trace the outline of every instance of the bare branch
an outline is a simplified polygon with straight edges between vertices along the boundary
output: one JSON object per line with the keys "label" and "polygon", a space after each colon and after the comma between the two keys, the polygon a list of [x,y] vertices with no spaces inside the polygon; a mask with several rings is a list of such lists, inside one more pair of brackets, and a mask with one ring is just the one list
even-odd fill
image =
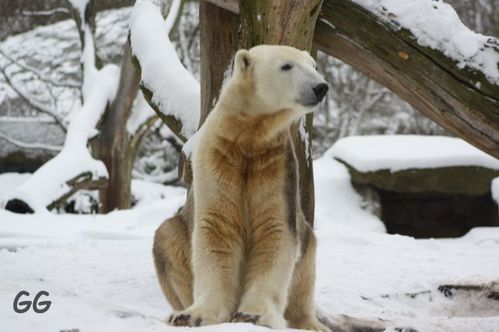
{"label": "bare branch", "polygon": [[14,59],[9,55],[5,53],[1,48],[0,50],[0,54],[11,62],[11,64],[14,64],[22,69],[31,73],[41,81],[52,86],[73,89],[81,89],[81,84],[76,82],[72,83],[71,82],[63,84],[58,82],[55,82],[49,78],[45,77],[41,74],[35,69],[20,62],[19,59]]}
{"label": "bare branch", "polygon": [[69,186],[70,190],[63,195],[59,197],[48,205],[47,208],[48,210],[52,210],[62,205],[74,194],[80,190],[98,190],[107,184],[107,179],[94,179],[90,171],[84,173],[80,174],[69,180],[65,183]]}
{"label": "bare branch", "polygon": [[42,150],[56,151],[60,151],[62,150],[62,146],[58,146],[54,145],[37,143],[29,143],[18,140],[3,134],[4,133],[0,133],[0,138],[4,140],[21,148],[29,149]]}
{"label": "bare branch", "polygon": [[67,130],[66,126],[63,123],[61,118],[52,110],[48,108],[44,105],[34,100],[28,96],[10,80],[9,75],[6,73],[5,68],[0,67],[0,72],[3,76],[8,84],[16,93],[16,94],[38,112],[46,114],[53,118],[55,121],[61,128],[65,133]]}
{"label": "bare branch", "polygon": [[138,145],[141,141],[143,137],[156,122],[160,119],[158,115],[154,115],[150,117],[145,121],[139,127],[136,131],[131,140],[130,147],[131,145],[132,149],[137,149]]}
{"label": "bare branch", "polygon": [[134,178],[136,178],[151,182],[161,183],[165,185],[172,185],[178,183],[179,179],[178,171],[176,167],[168,172],[156,175],[145,174],[134,170],[132,174],[133,174]]}
{"label": "bare branch", "polygon": [[21,15],[28,16],[50,16],[58,13],[69,14],[70,14],[70,12],[67,8],[61,7],[60,7],[48,10],[31,11],[27,10],[25,10],[21,11]]}

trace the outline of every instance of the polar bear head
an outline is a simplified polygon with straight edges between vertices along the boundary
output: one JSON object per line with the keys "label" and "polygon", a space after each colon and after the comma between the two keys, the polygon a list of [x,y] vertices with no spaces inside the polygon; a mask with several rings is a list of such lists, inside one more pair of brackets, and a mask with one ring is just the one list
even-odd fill
{"label": "polar bear head", "polygon": [[236,53],[232,80],[238,83],[249,97],[253,99],[252,104],[259,107],[252,107],[253,114],[258,115],[271,113],[286,109],[292,110],[298,116],[314,111],[327,94],[329,86],[316,70],[316,65],[314,60],[307,51],[301,51],[293,47],[273,45],[260,45],[247,50],[242,49]]}

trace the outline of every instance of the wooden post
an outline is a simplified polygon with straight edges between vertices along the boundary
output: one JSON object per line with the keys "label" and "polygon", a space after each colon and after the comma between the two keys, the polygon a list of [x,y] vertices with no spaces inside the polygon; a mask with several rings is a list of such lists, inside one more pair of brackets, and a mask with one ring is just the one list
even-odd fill
{"label": "wooden post", "polygon": [[224,79],[224,75],[229,75],[231,71],[231,62],[237,49],[238,38],[237,31],[239,23],[238,16],[212,4],[202,0],[199,9],[200,31],[201,83],[201,109],[200,126],[205,120],[209,113],[217,101]]}

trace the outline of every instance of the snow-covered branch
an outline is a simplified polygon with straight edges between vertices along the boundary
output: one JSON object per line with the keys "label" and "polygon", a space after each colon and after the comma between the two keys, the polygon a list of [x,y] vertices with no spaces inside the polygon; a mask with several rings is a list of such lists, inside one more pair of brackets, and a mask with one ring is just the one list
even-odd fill
{"label": "snow-covered branch", "polygon": [[195,133],[199,122],[200,108],[200,85],[182,64],[168,35],[173,25],[180,4],[179,0],[174,1],[166,21],[164,19],[158,1],[153,0],[149,1],[139,0],[134,7],[131,21],[130,38],[133,54],[141,71],[141,87],[146,99],[169,128],[184,142]]}
{"label": "snow-covered branch", "polygon": [[471,30],[463,24],[455,10],[451,5],[439,0],[435,1],[425,0],[405,0],[401,1],[387,0],[352,0],[369,10],[387,23],[398,29],[407,29],[413,34],[419,44],[439,51],[456,61],[458,68],[462,69],[466,67],[472,70],[483,73],[492,84],[499,85],[499,39],[489,36],[482,35]]}

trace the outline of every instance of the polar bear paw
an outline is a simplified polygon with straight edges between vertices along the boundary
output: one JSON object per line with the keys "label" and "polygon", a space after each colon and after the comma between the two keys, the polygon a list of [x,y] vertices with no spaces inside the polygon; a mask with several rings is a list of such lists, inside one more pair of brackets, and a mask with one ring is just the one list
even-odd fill
{"label": "polar bear paw", "polygon": [[183,311],[176,311],[172,313],[169,317],[167,321],[168,324],[174,326],[183,326],[194,327],[198,326],[211,325],[229,321],[230,317],[228,314],[224,314],[220,312],[213,312],[208,310],[198,309],[188,309]]}
{"label": "polar bear paw", "polygon": [[287,323],[283,317],[279,317],[279,315],[270,315],[238,311],[232,315],[231,322],[239,322],[252,323],[256,325],[263,326],[275,329],[283,329],[287,327]]}

